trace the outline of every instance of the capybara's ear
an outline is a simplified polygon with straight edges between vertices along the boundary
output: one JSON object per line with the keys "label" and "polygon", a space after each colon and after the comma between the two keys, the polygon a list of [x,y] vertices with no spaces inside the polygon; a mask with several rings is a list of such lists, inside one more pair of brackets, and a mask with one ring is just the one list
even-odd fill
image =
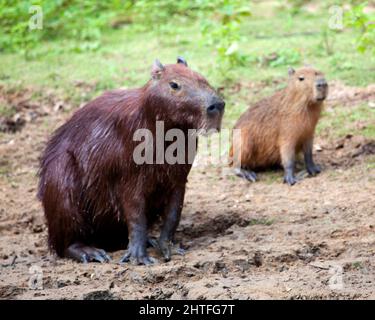
{"label": "capybara's ear", "polygon": [[179,56],[177,58],[177,62],[178,64],[182,64],[186,66],[186,67],[188,66],[187,62],[183,57]]}
{"label": "capybara's ear", "polygon": [[291,76],[295,73],[295,69],[294,69],[291,67],[289,67],[288,71],[288,75]]}
{"label": "capybara's ear", "polygon": [[157,59],[156,59],[152,67],[151,75],[153,79],[160,79],[162,73],[165,69],[165,68],[161,62]]}

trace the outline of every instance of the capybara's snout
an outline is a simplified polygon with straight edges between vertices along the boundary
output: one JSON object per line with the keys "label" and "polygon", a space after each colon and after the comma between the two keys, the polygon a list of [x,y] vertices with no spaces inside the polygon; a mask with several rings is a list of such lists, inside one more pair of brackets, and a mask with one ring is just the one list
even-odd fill
{"label": "capybara's snout", "polygon": [[207,109],[207,113],[208,115],[212,115],[219,114],[224,112],[225,104],[224,100],[219,97],[215,95],[213,96],[212,96],[208,104]]}
{"label": "capybara's snout", "polygon": [[323,77],[319,77],[321,78],[316,79],[315,84],[317,95],[316,93],[317,99],[318,101],[322,101],[326,99],[328,92],[328,84],[325,78]]}
{"label": "capybara's snout", "polygon": [[216,131],[220,131],[221,127],[222,118],[224,113],[225,105],[225,103],[223,99],[219,97],[216,93],[214,93],[208,98],[206,103],[205,106],[206,111],[205,120],[206,126],[205,124],[205,129],[210,131],[206,133],[212,132],[212,130]]}

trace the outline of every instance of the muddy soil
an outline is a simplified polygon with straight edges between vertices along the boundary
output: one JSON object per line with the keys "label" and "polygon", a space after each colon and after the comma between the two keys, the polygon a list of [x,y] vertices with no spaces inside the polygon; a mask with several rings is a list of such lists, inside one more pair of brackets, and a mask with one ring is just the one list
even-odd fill
{"label": "muddy soil", "polygon": [[[252,184],[235,177],[224,167],[194,167],[189,177],[185,204],[177,238],[187,250],[185,256],[176,256],[168,263],[161,262],[150,267],[117,264],[123,252],[111,252],[113,262],[105,264],[93,263],[85,265],[57,258],[49,253],[46,245],[47,233],[42,210],[36,196],[38,158],[49,134],[69,117],[70,112],[65,112],[58,99],[50,99],[30,120],[26,119],[27,112],[37,108],[21,99],[27,110],[17,102],[17,111],[26,122],[15,130],[8,130],[0,135],[0,299],[260,299],[375,299],[375,168],[368,163],[375,158],[375,141],[359,136],[348,135],[339,139],[330,139],[318,136],[316,140],[316,160],[323,166],[323,172],[317,177],[307,178],[303,171],[299,173],[300,182],[292,188],[282,184],[282,172],[259,173],[260,182]],[[330,106],[350,107],[348,99],[374,103],[374,88],[354,89],[355,94],[349,96],[348,89],[338,86],[332,92]],[[149,248],[150,254],[161,261],[156,252]],[[10,99],[3,94],[2,99]]]}

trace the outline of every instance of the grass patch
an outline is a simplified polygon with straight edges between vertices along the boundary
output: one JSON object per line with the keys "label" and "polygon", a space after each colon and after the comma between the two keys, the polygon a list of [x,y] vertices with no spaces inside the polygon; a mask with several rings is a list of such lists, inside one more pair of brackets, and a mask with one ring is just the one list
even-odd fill
{"label": "grass patch", "polygon": [[327,131],[336,138],[344,136],[348,134],[358,135],[362,135],[375,140],[375,127],[373,124],[373,119],[375,119],[375,109],[369,107],[368,104],[361,104],[359,105],[354,105],[349,108],[348,107],[342,108],[338,106],[323,112],[322,118],[318,124],[317,129],[317,134],[323,134]]}
{"label": "grass patch", "polygon": [[10,174],[11,172],[11,168],[10,163],[6,160],[1,160],[0,163],[0,176],[6,176]]}
{"label": "grass patch", "polygon": [[[204,74],[215,87],[221,87],[227,103],[223,126],[231,126],[239,116],[251,103],[271,93],[285,84],[288,66],[292,65],[296,67],[309,63],[325,72],[328,80],[339,79],[349,85],[363,86],[375,82],[375,57],[369,52],[362,54],[358,53],[354,45],[357,34],[350,29],[329,33],[330,53],[325,49],[322,32],[329,18],[329,11],[320,3],[320,11],[313,13],[302,11],[294,15],[283,9],[276,3],[251,3],[252,16],[245,18],[241,25],[239,47],[245,58],[245,64],[234,66],[224,75],[217,64],[217,55],[215,46],[205,42],[200,21],[187,20],[183,23],[171,20],[160,28],[142,27],[138,24],[127,24],[118,29],[109,29],[102,33],[100,44],[96,47],[89,50],[77,50],[80,44],[77,40],[61,39],[40,42],[26,60],[23,53],[0,53],[0,85],[11,87],[33,86],[35,91],[42,91],[46,88],[54,90],[64,98],[69,98],[76,107],[106,90],[121,87],[135,87],[143,85],[150,78],[150,68],[154,59],[158,58],[164,63],[173,63],[178,55],[184,56],[191,67]],[[261,88],[255,92],[253,87],[243,86],[239,91],[233,91],[233,85],[255,83]],[[82,95],[82,88],[76,85],[77,81],[88,84],[89,88]],[[366,129],[363,133],[371,137],[374,130]],[[338,121],[330,120],[339,130]],[[343,115],[339,121],[346,120]],[[277,57],[268,61],[271,56]]]}
{"label": "grass patch", "polygon": [[254,218],[249,221],[249,225],[251,226],[256,225],[262,225],[269,226],[273,224],[275,220],[273,219],[268,219],[264,218],[256,219]]}
{"label": "grass patch", "polygon": [[375,168],[375,156],[370,156],[367,160],[367,169],[370,170],[374,170]]}
{"label": "grass patch", "polygon": [[9,106],[5,105],[0,105],[0,116],[5,117],[11,117],[16,113],[15,109]]}
{"label": "grass patch", "polygon": [[363,268],[363,264],[361,262],[357,261],[358,262],[353,262],[352,265],[353,268],[358,269],[362,269]]}
{"label": "grass patch", "polygon": [[262,172],[260,177],[259,180],[263,181],[267,184],[273,184],[273,183],[282,181],[283,177],[283,171],[281,168],[278,170],[274,170],[266,171]]}

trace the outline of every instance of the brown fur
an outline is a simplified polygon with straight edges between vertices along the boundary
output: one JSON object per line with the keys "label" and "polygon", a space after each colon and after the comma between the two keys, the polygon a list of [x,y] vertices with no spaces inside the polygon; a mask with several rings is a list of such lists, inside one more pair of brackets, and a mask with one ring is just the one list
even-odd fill
{"label": "brown fur", "polygon": [[[146,237],[144,228],[148,227],[160,216],[168,216],[170,210],[177,212],[172,218],[176,228],[182,206],[186,181],[192,164],[152,164],[137,165],[133,160],[133,149],[141,142],[133,141],[133,133],[140,128],[148,128],[155,135],[155,120],[164,120],[165,131],[171,128],[180,128],[186,135],[189,128],[206,127],[220,127],[221,116],[208,118],[205,109],[211,97],[216,97],[215,92],[201,75],[194,72],[182,63],[168,65],[161,69],[156,65],[152,72],[153,78],[143,88],[107,92],[89,103],[73,115],[71,119],[58,129],[49,141],[41,159],[40,178],[38,197],[42,201],[47,221],[50,247],[60,256],[66,256],[68,247],[75,243],[112,250],[126,247],[129,235],[131,243],[142,247],[137,255],[145,255]],[[180,90],[172,90],[169,83],[177,80],[182,86]]]}
{"label": "brown fur", "polygon": [[[319,119],[323,105],[323,101],[318,101],[317,98],[322,92],[317,91],[315,83],[317,79],[323,79],[322,73],[312,68],[305,67],[298,70],[290,76],[287,87],[277,92],[273,95],[260,101],[243,113],[235,125],[233,129],[241,129],[241,139],[234,140],[230,153],[233,165],[252,170],[263,169],[281,164],[285,166],[288,160],[294,158],[295,154],[303,150],[304,146],[308,144],[312,144],[315,128]],[[298,80],[301,76],[305,77],[303,81]]]}

